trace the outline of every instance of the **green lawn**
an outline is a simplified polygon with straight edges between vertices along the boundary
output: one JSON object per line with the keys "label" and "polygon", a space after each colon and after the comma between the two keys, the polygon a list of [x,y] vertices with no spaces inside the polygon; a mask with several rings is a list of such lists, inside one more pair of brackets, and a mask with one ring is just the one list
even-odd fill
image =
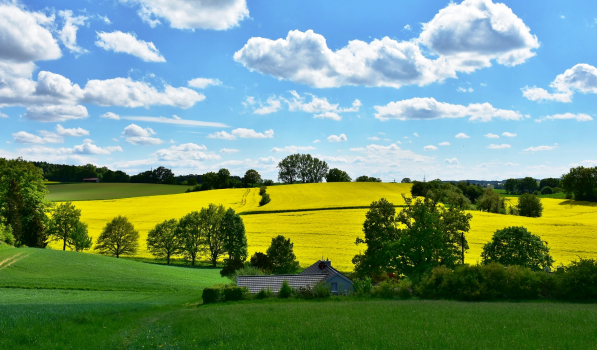
{"label": "green lawn", "polygon": [[219,277],[219,269],[173,267],[79,253],[48,250],[7,248],[0,251],[0,349],[132,349],[155,348],[176,349],[193,348],[249,349],[272,349],[291,348],[304,349],[337,348],[360,349],[365,348],[440,349],[449,348],[468,349],[491,348],[529,349],[548,348],[567,349],[594,348],[597,337],[597,304],[576,304],[548,302],[502,303],[471,303],[415,300],[403,301],[344,298],[331,298],[325,301],[282,300],[277,299],[201,305],[201,290],[206,286],[228,281]]}
{"label": "green lawn", "polygon": [[[562,192],[559,193],[557,193],[549,195],[542,195],[540,194],[536,197],[543,198],[566,199],[566,194]],[[506,194],[506,191],[502,189],[494,189],[494,191],[505,197],[520,197],[520,195],[510,194]]]}
{"label": "green lawn", "polygon": [[148,196],[175,194],[183,193],[193,186],[150,184],[128,183],[77,183],[75,184],[52,184],[47,186],[49,193],[46,198],[51,201],[69,201],[98,200],[115,199]]}

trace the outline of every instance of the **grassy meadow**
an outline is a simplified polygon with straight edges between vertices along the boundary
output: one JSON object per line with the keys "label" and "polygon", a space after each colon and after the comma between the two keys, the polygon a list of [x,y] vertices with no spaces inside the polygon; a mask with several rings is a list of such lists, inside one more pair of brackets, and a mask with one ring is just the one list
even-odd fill
{"label": "grassy meadow", "polygon": [[[362,234],[362,226],[369,203],[383,197],[388,199],[396,205],[404,205],[402,194],[410,193],[410,184],[379,183],[324,183],[271,186],[267,189],[273,201],[260,208],[258,189],[230,189],[167,195],[104,200],[80,201],[75,203],[76,207],[82,210],[82,221],[89,224],[90,235],[97,238],[106,223],[117,215],[126,215],[140,232],[141,236],[139,257],[151,258],[145,247],[146,233],[158,223],[166,219],[179,218],[191,211],[200,209],[210,203],[222,204],[241,213],[246,227],[250,254],[267,249],[272,238],[279,234],[291,238],[299,262],[305,267],[322,257],[331,259],[335,267],[343,271],[351,271],[353,267],[351,259],[366,247],[354,245],[356,237]],[[495,230],[510,226],[524,226],[548,242],[557,265],[566,264],[579,257],[597,257],[597,204],[542,197],[544,208],[543,218],[532,218],[471,211],[473,218],[468,239],[470,248],[466,256],[467,263],[479,262],[483,245],[490,240]],[[52,247],[57,249],[62,246],[53,242]]]}
{"label": "grassy meadow", "polygon": [[446,301],[399,300],[380,300],[333,297],[326,301],[284,300],[276,299],[205,305],[201,305],[201,290],[206,286],[226,282],[219,275],[219,269],[172,267],[79,253],[36,249],[7,248],[0,251],[0,349],[128,349],[161,348],[274,349],[287,348],[308,349],[329,347],[353,349],[398,347],[407,349],[436,348],[476,349],[481,348],[546,348],[573,349],[594,347],[597,336],[597,304],[576,304],[549,302],[499,303],[466,303]]}
{"label": "grassy meadow", "polygon": [[176,194],[183,193],[192,186],[131,183],[70,183],[66,184],[56,183],[46,183],[49,191],[47,199],[51,201],[76,201],[99,200],[115,199],[148,196]]}

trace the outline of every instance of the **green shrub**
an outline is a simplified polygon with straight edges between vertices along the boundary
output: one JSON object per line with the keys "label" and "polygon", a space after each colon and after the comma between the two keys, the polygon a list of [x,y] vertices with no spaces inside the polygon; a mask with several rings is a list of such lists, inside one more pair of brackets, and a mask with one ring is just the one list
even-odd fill
{"label": "green shrub", "polygon": [[498,263],[507,266],[517,265],[528,267],[535,271],[539,271],[552,266],[553,260],[549,253],[549,248],[546,242],[542,241],[540,237],[533,234],[523,227],[508,227],[496,231],[489,243],[485,244],[481,255],[483,264]]}
{"label": "green shrub", "polygon": [[227,287],[223,289],[224,299],[226,301],[237,301],[247,299],[248,294],[249,292],[247,288],[245,287],[229,286],[225,286]]}
{"label": "green shrub", "polygon": [[372,290],[372,294],[377,297],[385,298],[389,299],[393,298],[398,295],[398,284],[395,280],[391,279],[386,280],[381,282],[376,286]]}
{"label": "green shrub", "polygon": [[268,193],[264,193],[259,203],[259,206],[263,206],[267,204],[271,201],[270,197]]}
{"label": "green shrub", "polygon": [[449,280],[453,272],[454,271],[444,266],[439,266],[434,268],[431,272],[423,278],[415,288],[416,294],[425,299],[442,299],[450,297]]}
{"label": "green shrub", "polygon": [[404,278],[398,282],[397,290],[397,294],[399,298],[404,299],[410,299],[412,296],[413,287],[413,283],[407,278]]}
{"label": "green shrub", "polygon": [[221,300],[222,296],[222,289],[218,287],[212,287],[208,288],[204,288],[202,296],[203,302],[203,304],[206,304],[215,303]]}
{"label": "green shrub", "polygon": [[517,206],[520,216],[533,217],[542,217],[543,206],[540,199],[534,194],[523,194],[518,198],[518,202]]}
{"label": "green shrub", "polygon": [[267,188],[266,186],[261,186],[259,189],[259,195],[263,196],[266,192]]}
{"label": "green shrub", "polygon": [[557,193],[563,193],[564,191],[563,189],[559,187],[556,187],[552,189],[554,194]]}
{"label": "green shrub", "polygon": [[517,266],[510,266],[505,269],[506,275],[505,293],[504,298],[520,300],[523,299],[535,299],[539,297],[541,289],[540,286],[540,278],[537,274],[543,274],[543,272],[535,273],[528,268]]}
{"label": "green shrub", "polygon": [[366,278],[361,279],[357,279],[353,281],[353,290],[355,294],[360,295],[367,295],[371,294],[372,287],[371,278],[366,277]]}
{"label": "green shrub", "polygon": [[267,289],[263,289],[256,294],[255,298],[260,299],[264,299],[273,297],[273,294],[269,286]]}
{"label": "green shrub", "polygon": [[[244,261],[243,261],[239,258],[234,258],[230,259],[226,259],[223,267],[221,271],[220,270],[220,275],[223,277],[229,277],[233,275],[235,275],[236,271],[237,271],[244,268]],[[236,282],[236,278],[235,278],[234,282]]]}
{"label": "green shrub", "polygon": [[278,294],[279,297],[282,298],[289,298],[292,294],[292,288],[291,288],[286,280],[284,280],[281,288]]}
{"label": "green shrub", "polygon": [[239,269],[233,272],[229,277],[235,284],[237,281],[237,276],[247,276],[260,275],[264,275],[263,271],[256,267],[250,266],[246,266],[244,267]]}
{"label": "green shrub", "polygon": [[310,299],[314,299],[316,296],[315,291],[308,285],[304,287],[298,287],[295,291],[295,293],[298,298],[310,300]]}
{"label": "green shrub", "polygon": [[570,265],[566,267],[564,273],[557,274],[558,283],[562,298],[580,300],[597,299],[597,260],[593,259],[584,259],[582,258],[578,261],[573,261]]}
{"label": "green shrub", "polygon": [[263,185],[268,186],[274,185],[274,181],[269,179],[267,179],[263,181]]}
{"label": "green shrub", "polygon": [[541,194],[544,195],[549,195],[554,193],[553,189],[551,187],[547,186],[545,187],[541,190]]}
{"label": "green shrub", "polygon": [[313,288],[313,292],[316,298],[328,298],[331,296],[331,292],[329,284],[321,282],[316,284]]}
{"label": "green shrub", "polygon": [[6,226],[4,224],[0,223],[0,243],[4,243],[8,245],[14,245],[15,241],[15,239],[13,235],[12,230],[10,225]]}

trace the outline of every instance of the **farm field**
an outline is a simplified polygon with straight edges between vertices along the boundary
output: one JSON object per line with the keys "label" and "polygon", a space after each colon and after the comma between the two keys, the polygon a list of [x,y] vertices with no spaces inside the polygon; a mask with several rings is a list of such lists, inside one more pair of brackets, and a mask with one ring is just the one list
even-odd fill
{"label": "farm field", "polygon": [[[591,348],[597,336],[597,304],[578,304],[547,302],[503,303],[466,303],[449,301],[344,299],[332,298],[326,301],[282,300],[278,299],[206,305],[201,305],[200,292],[206,286],[224,282],[217,269],[196,269],[146,264],[120,259],[70,252],[33,249],[9,248],[0,251],[0,349],[73,348],[77,349],[174,348],[252,348],[275,349],[292,347],[302,349],[330,347],[355,349],[394,347],[397,343],[402,348],[451,348],[466,349],[489,348],[550,348],[566,349]],[[15,256],[27,256],[19,260],[9,260]]]}
{"label": "farm field", "polygon": [[96,200],[115,199],[148,196],[176,194],[183,193],[192,186],[130,183],[78,183],[74,184],[46,183],[49,193],[46,198],[51,201],[75,201]]}
{"label": "farm field", "polygon": [[[75,204],[82,212],[82,221],[88,223],[91,236],[97,237],[106,223],[118,214],[126,215],[140,232],[141,236],[139,256],[151,257],[144,246],[147,233],[157,223],[170,218],[179,218],[189,212],[214,203],[231,207],[240,213],[254,213],[242,216],[246,227],[250,254],[267,249],[272,238],[279,234],[289,237],[294,243],[295,254],[303,267],[323,257],[330,259],[335,267],[343,271],[353,270],[352,257],[366,248],[354,244],[356,237],[362,234],[362,226],[368,206],[372,201],[385,197],[397,205],[403,204],[401,194],[410,191],[407,184],[346,183],[343,187],[336,184],[305,184],[268,187],[272,202],[262,207],[258,207],[258,189],[232,189],[163,196],[158,196],[99,201],[82,201]],[[465,260],[471,264],[479,261],[483,245],[490,240],[495,230],[510,226],[524,226],[548,242],[557,265],[566,264],[579,257],[597,257],[597,204],[557,199],[543,198],[544,213],[542,218],[531,218],[471,211],[473,218],[468,239],[470,247]],[[364,209],[333,209],[338,208],[359,207]],[[330,186],[333,190],[327,191],[325,186]],[[53,247],[58,248],[59,244],[54,243]]]}

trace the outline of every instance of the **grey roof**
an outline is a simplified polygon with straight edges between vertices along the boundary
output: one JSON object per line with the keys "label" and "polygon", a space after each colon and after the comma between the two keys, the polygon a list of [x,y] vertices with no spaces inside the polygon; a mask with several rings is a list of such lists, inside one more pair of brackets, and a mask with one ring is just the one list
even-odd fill
{"label": "grey roof", "polygon": [[[333,268],[330,261],[324,261],[320,260],[303,271],[300,275],[326,274],[326,279],[327,279],[339,273],[341,273],[340,272]],[[321,265],[323,268],[322,270],[320,267]]]}
{"label": "grey roof", "polygon": [[269,287],[272,292],[278,292],[281,288],[283,281],[286,280],[291,288],[296,289],[300,287],[313,286],[319,282],[327,278],[327,274],[317,274],[286,275],[252,276],[237,276],[237,286],[242,287],[247,287],[251,293],[257,293],[268,288]]}

